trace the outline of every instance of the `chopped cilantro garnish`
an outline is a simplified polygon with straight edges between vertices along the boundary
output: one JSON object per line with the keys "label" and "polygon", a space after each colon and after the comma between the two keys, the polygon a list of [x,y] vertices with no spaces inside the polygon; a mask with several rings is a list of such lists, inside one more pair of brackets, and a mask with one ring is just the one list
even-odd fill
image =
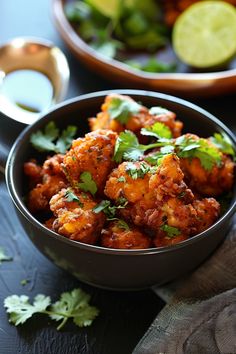
{"label": "chopped cilantro garnish", "polygon": [[156,122],[151,126],[146,128],[142,128],[141,130],[141,134],[147,136],[152,136],[158,139],[162,139],[162,138],[166,139],[170,139],[172,138],[172,134],[170,129],[164,124],[160,122]]}
{"label": "chopped cilantro garnish", "polygon": [[109,103],[108,111],[110,115],[111,118],[114,119],[118,120],[120,123],[125,124],[127,123],[129,119],[132,114],[137,114],[139,111],[141,106],[136,102],[135,101],[131,101],[117,97],[113,97]]}
{"label": "chopped cilantro garnish", "polygon": [[4,306],[9,316],[9,321],[13,323],[16,326],[24,323],[36,313],[46,314],[53,320],[61,322],[57,328],[59,331],[71,317],[74,323],[79,327],[83,327],[91,325],[93,321],[97,316],[99,312],[97,308],[89,305],[90,296],[80,289],[75,289],[70,292],[63,293],[58,301],[51,305],[51,297],[40,294],[34,298],[33,304],[30,304],[28,296],[24,295],[19,296],[17,295],[8,296],[4,301]]}
{"label": "chopped cilantro garnish", "polygon": [[235,157],[235,150],[234,150],[232,142],[228,135],[223,132],[221,134],[219,133],[215,133],[214,136],[210,138],[211,142],[223,153]]}
{"label": "chopped cilantro garnish", "polygon": [[179,229],[175,227],[170,226],[166,224],[163,225],[159,228],[164,231],[167,235],[167,237],[171,237],[170,238],[180,235],[181,233]]}
{"label": "chopped cilantro garnish", "polygon": [[5,253],[4,249],[1,247],[0,248],[0,264],[4,261],[11,261],[12,259],[12,257],[7,256]]}
{"label": "chopped cilantro garnish", "polygon": [[111,202],[108,200],[103,200],[97,205],[93,208],[93,211],[96,213],[103,211],[107,218],[107,220],[119,220],[116,216],[117,209],[120,209],[125,208],[128,202],[124,197],[118,199],[118,205],[111,205]]}
{"label": "chopped cilantro garnish", "polygon": [[66,200],[69,202],[77,202],[80,207],[83,208],[84,204],[80,201],[79,197],[76,196],[71,190],[67,190],[65,194]]}
{"label": "chopped cilantro garnish", "polygon": [[30,136],[30,141],[36,150],[41,151],[53,151],[56,153],[65,153],[68,148],[69,148],[76,133],[77,129],[75,126],[69,126],[64,130],[62,132],[59,136],[59,130],[56,126],[54,122],[50,122],[45,126],[44,130],[39,130],[34,133]]}
{"label": "chopped cilantro garnish", "polygon": [[139,144],[138,140],[135,134],[130,131],[127,130],[121,133],[116,141],[115,149],[114,150],[114,159],[117,163],[122,161],[122,159],[130,161],[136,161],[143,157],[146,150],[161,146],[166,143],[159,142],[154,144],[145,145]]}
{"label": "chopped cilantro garnish", "polygon": [[80,175],[80,179],[81,181],[82,182],[78,183],[78,187],[85,192],[90,192],[94,196],[97,191],[97,186],[95,182],[92,178],[92,176],[90,172],[86,171]]}
{"label": "chopped cilantro garnish", "polygon": [[209,171],[213,168],[214,165],[220,166],[222,161],[221,159],[221,155],[219,151],[216,147],[209,145],[206,139],[201,138],[197,140],[192,139],[191,137],[182,136],[177,138],[175,142],[177,153],[178,156],[182,158],[193,158],[195,157],[199,159],[203,168]]}
{"label": "chopped cilantro garnish", "polygon": [[150,172],[152,173],[156,171],[156,168],[152,167],[148,165],[144,162],[141,162],[139,166],[137,166],[133,163],[129,162],[127,165],[126,170],[126,172],[133,178],[131,179],[144,178],[145,175]]}

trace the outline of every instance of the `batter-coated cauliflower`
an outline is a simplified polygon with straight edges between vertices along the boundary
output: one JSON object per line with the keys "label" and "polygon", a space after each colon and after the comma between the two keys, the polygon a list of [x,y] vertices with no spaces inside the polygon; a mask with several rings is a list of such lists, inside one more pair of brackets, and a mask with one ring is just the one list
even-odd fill
{"label": "batter-coated cauliflower", "polygon": [[52,229],[65,237],[85,243],[91,244],[95,244],[99,236],[105,221],[105,217],[103,213],[96,213],[92,210],[96,205],[96,203],[89,194],[81,193],[68,188],[67,189],[63,189],[57,194],[52,197],[50,201],[50,208],[56,218],[52,225]]}
{"label": "batter-coated cauliflower", "polygon": [[[152,115],[148,108],[140,104],[138,105],[131,97],[123,95],[115,94],[111,94],[105,97],[105,101],[101,107],[102,111],[98,113],[96,118],[90,118],[89,120],[90,126],[92,131],[99,129],[109,129],[115,131],[119,133],[126,129],[131,131],[140,136],[140,132],[141,128],[145,128],[151,126],[156,122],[160,122],[167,126],[171,131],[174,138],[180,136],[182,131],[183,123],[179,121],[176,121],[176,117],[175,113],[159,107]],[[112,118],[110,110],[113,105],[115,101],[132,103],[136,104],[137,109],[131,108],[128,113],[128,117],[126,123],[118,119]]]}
{"label": "batter-coated cauliflower", "polygon": [[114,221],[109,224],[106,228],[102,230],[101,237],[101,246],[109,248],[126,249],[142,249],[151,247],[151,238],[143,233],[136,227],[129,225],[129,229],[125,229],[119,225],[119,221]]}
{"label": "batter-coated cauliflower", "polygon": [[67,153],[64,158],[63,164],[65,173],[69,182],[74,188],[78,188],[78,184],[80,181],[80,175],[84,172],[89,172],[97,186],[100,193],[102,193],[108,176],[114,166],[114,162],[112,159],[114,152],[114,148],[117,137],[116,133],[110,130],[98,130],[87,134],[83,137],[73,141],[71,149]]}

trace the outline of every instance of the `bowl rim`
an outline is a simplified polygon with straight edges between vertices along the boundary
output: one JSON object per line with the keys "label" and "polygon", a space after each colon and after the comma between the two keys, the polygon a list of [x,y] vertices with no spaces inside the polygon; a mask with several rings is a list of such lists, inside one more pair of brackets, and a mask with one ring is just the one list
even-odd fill
{"label": "bowl rim", "polygon": [[196,73],[183,73],[179,72],[175,73],[150,73],[146,72],[130,67],[126,64],[116,59],[109,58],[101,54],[86,43],[79,35],[74,29],[65,15],[63,7],[65,0],[53,0],[53,11],[57,27],[61,35],[65,41],[71,48],[75,52],[81,56],[87,55],[92,58],[98,62],[123,72],[135,78],[142,79],[146,81],[164,80],[177,81],[182,80],[188,82],[193,82],[197,85],[199,82],[216,81],[222,79],[229,79],[236,76],[236,68],[221,71],[217,71]]}
{"label": "bowl rim", "polygon": [[108,255],[138,256],[136,255],[143,256],[152,254],[172,252],[177,249],[182,248],[194,243],[220,228],[221,224],[232,217],[236,210],[236,196],[235,196],[231,206],[224,215],[219,218],[211,227],[204,231],[174,245],[155,248],[141,249],[121,249],[107,248],[100,246],[92,245],[69,239],[47,228],[32,215],[24,204],[22,199],[18,194],[15,188],[13,175],[14,169],[14,163],[17,153],[24,142],[26,137],[30,135],[44,121],[50,120],[56,111],[57,112],[81,101],[92,100],[100,97],[104,97],[109,94],[114,93],[135,96],[147,96],[151,98],[163,99],[177,104],[191,110],[199,113],[209,120],[216,124],[219,128],[229,136],[236,149],[236,136],[232,133],[228,127],[212,114],[197,105],[183,99],[170,95],[152,91],[131,89],[112,89],[110,90],[98,91],[82,95],[65,101],[56,105],[34,123],[23,130],[16,140],[11,149],[7,160],[5,174],[8,191],[14,204],[22,216],[32,225],[60,242],[63,242],[69,245],[77,247],[81,249]]}

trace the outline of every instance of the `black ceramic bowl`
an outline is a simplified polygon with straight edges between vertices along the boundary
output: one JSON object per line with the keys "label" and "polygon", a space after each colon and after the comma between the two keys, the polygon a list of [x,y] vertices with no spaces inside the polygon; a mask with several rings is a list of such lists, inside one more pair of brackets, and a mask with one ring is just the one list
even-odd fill
{"label": "black ceramic bowl", "polygon": [[[78,133],[82,136],[89,130],[87,118],[95,115],[100,109],[101,104],[107,94],[112,91],[107,91],[84,95],[66,102],[56,107],[32,125],[24,130],[15,143],[9,155],[6,170],[6,178],[9,192],[14,203],[20,220],[27,234],[36,247],[56,264],[72,273],[82,281],[95,286],[111,289],[127,290],[144,288],[170,281],[191,271],[210,255],[224,238],[230,226],[230,222],[236,208],[236,190],[234,194],[229,209],[216,223],[207,230],[185,241],[173,246],[140,250],[122,250],[110,249],[85,244],[70,240],[44,227],[28,210],[24,202],[25,188],[25,178],[23,174],[23,162],[32,157],[32,148],[29,143],[30,135],[37,130],[43,128],[48,122],[54,120],[59,127],[64,127],[70,124],[76,124],[78,128]],[[159,93],[135,90],[115,90],[115,92],[129,95],[149,107],[159,105],[177,113],[177,117],[184,122],[184,131],[195,133],[206,138],[216,132],[224,132],[228,134],[236,147],[236,139],[229,129],[212,115],[197,106],[177,98]]]}

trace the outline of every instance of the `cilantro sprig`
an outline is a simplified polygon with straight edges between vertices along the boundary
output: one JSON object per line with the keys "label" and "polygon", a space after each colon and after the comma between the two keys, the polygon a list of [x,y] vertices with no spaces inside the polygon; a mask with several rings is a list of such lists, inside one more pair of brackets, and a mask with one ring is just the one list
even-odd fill
{"label": "cilantro sprig", "polygon": [[129,119],[132,114],[137,114],[139,111],[141,107],[137,102],[125,99],[118,97],[112,97],[109,103],[108,109],[108,113],[109,113],[111,119],[115,119],[119,121],[120,123],[125,124],[127,123]]}
{"label": "cilantro sprig", "polygon": [[129,227],[127,223],[123,220],[117,217],[117,210],[125,208],[125,207],[128,203],[127,199],[122,197],[118,199],[118,205],[112,205],[110,200],[103,200],[97,205],[93,208],[93,210],[96,214],[101,212],[101,210],[105,214],[108,221],[113,221],[117,220],[118,222],[118,226],[126,230],[129,230]]}
{"label": "cilantro sprig", "polygon": [[145,151],[146,151],[153,148],[162,146],[164,144],[161,142],[147,145],[139,144],[138,140],[135,134],[130,131],[126,130],[123,132],[121,132],[117,140],[116,141],[114,152],[114,156],[113,157],[116,162],[121,162],[123,158],[123,160],[133,161],[137,161],[144,156]]}
{"label": "cilantro sprig", "polygon": [[[117,162],[121,162],[123,160],[136,161],[144,159],[151,164],[159,164],[162,158],[166,155],[172,153],[176,153],[178,157],[191,159],[195,157],[199,159],[202,166],[205,170],[210,171],[215,166],[221,166],[222,162],[222,153],[228,154],[234,157],[235,153],[231,142],[227,136],[216,133],[213,137],[210,138],[214,145],[209,144],[208,140],[203,138],[195,139],[191,136],[185,135],[181,136],[176,139],[168,138],[169,134],[168,130],[165,130],[162,125],[155,123],[152,127],[143,129],[141,130],[141,134],[148,135],[156,138],[158,142],[146,145],[140,144],[135,134],[127,130],[121,133],[120,134],[116,142],[113,159]],[[152,154],[145,156],[145,152],[154,148],[159,148],[159,150]]]}
{"label": "cilantro sprig", "polygon": [[77,130],[77,127],[70,125],[60,133],[59,129],[56,126],[55,122],[51,121],[45,126],[44,130],[39,130],[34,133],[30,136],[30,141],[34,148],[40,152],[45,151],[52,151],[56,153],[65,153],[68,148],[70,147]]}
{"label": "cilantro sprig", "polygon": [[40,294],[35,297],[32,304],[29,301],[29,297],[25,295],[17,296],[19,295],[12,295],[7,297],[4,301],[4,306],[9,316],[9,321],[16,326],[24,323],[34,315],[37,313],[49,315],[52,320],[61,321],[57,328],[59,331],[65,324],[71,318],[75,324],[80,327],[83,327],[91,325],[93,321],[97,316],[99,312],[97,308],[89,305],[90,296],[79,288],[68,292],[62,293],[59,300],[51,305],[51,297]]}

